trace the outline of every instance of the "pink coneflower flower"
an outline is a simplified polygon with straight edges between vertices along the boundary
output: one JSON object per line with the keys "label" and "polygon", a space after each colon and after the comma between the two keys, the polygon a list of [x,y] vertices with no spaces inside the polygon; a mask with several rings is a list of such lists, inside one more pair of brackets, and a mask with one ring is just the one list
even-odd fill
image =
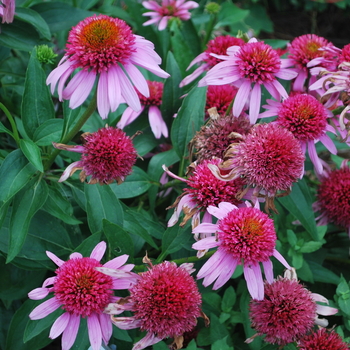
{"label": "pink coneflower flower", "polygon": [[264,285],[260,266],[260,262],[263,265],[266,279],[269,283],[273,283],[273,267],[270,259],[272,255],[279,260],[286,268],[291,269],[289,265],[279,252],[275,249],[276,237],[273,220],[268,217],[268,215],[262,212],[256,207],[245,207],[239,208],[232,204],[227,202],[221,202],[217,207],[209,206],[207,211],[218,219],[217,224],[207,223],[203,223],[197,226],[192,233],[216,234],[205,238],[193,244],[192,248],[198,250],[203,250],[218,247],[217,251],[210,257],[197,274],[198,279],[204,278],[202,285],[207,286],[215,281],[213,289],[217,289],[224,285],[230,278],[239,264],[243,264],[244,275],[247,283],[248,290],[253,299],[262,300],[264,296]]}
{"label": "pink coneflower flower", "polygon": [[251,125],[247,116],[243,115],[234,118],[231,113],[226,116],[214,114],[211,118],[196,134],[191,142],[193,148],[197,151],[195,154],[199,162],[217,157],[218,158],[223,158],[224,153],[229,145],[233,143],[239,143],[242,139],[242,135],[244,135],[251,129]]}
{"label": "pink coneflower flower", "polygon": [[344,160],[342,163],[341,168],[329,172],[325,172],[321,179],[321,182],[318,188],[317,195],[317,201],[313,208],[321,213],[319,219],[319,225],[325,225],[329,223],[333,223],[342,227],[346,228],[350,238],[350,169],[348,165],[348,160]]}
{"label": "pink coneflower flower", "polygon": [[15,0],[1,0],[0,3],[0,17],[2,17],[2,23],[12,23],[14,18],[15,10]]}
{"label": "pink coneflower flower", "polygon": [[328,332],[325,328],[321,328],[308,335],[307,335],[298,342],[298,350],[308,350],[312,349],[319,350],[349,350],[349,344],[344,342],[339,334],[338,334],[333,330]]}
{"label": "pink coneflower flower", "polygon": [[160,82],[152,81],[147,81],[150,93],[149,97],[144,96],[138,92],[139,97],[141,102],[141,110],[135,112],[131,107],[127,107],[117,125],[121,129],[133,122],[144,110],[146,108],[148,108],[148,113],[149,123],[154,136],[158,139],[163,135],[164,137],[168,137],[168,130],[166,124],[163,119],[160,111],[159,107],[162,103],[163,88],[164,84]]}
{"label": "pink coneflower flower", "polygon": [[[335,54],[323,48],[328,47],[333,49],[334,45],[325,39],[314,34],[306,34],[296,38],[288,45],[289,53],[289,58],[297,68],[297,72],[298,74],[293,84],[293,90],[303,92],[306,79],[310,78],[309,86],[316,81],[315,77],[309,75],[309,71],[310,67],[309,62],[313,60],[313,64],[311,66],[319,65],[330,70],[334,69],[336,66],[333,59],[334,55]],[[318,61],[314,59],[318,58]]]}
{"label": "pink coneflower flower", "polygon": [[[137,112],[142,108],[135,87],[144,97],[149,97],[149,90],[146,80],[136,66],[142,67],[156,75],[165,78],[170,77],[167,73],[158,67],[162,60],[154,50],[154,44],[140,36],[133,34],[129,26],[122,20],[104,15],[95,15],[82,21],[69,32],[66,53],[60,62],[58,67],[51,72],[47,79],[47,84],[51,86],[51,92],[53,93],[58,82],[58,95],[60,100],[65,99],[70,100],[69,107],[73,109],[81,105],[88,98],[97,78],[97,105],[99,113],[102,119],[107,118],[109,112],[117,109],[120,103],[125,102]],[[64,87],[67,80],[76,69],[80,69],[70,81],[66,87]]]}
{"label": "pink coneflower flower", "polygon": [[[60,307],[65,311],[54,323],[51,328],[49,337],[54,339],[62,334],[62,350],[68,350],[73,346],[79,329],[80,317],[87,318],[88,333],[91,345],[93,350],[100,350],[103,341],[107,345],[112,333],[112,324],[109,315],[103,312],[107,305],[120,299],[113,296],[113,289],[128,289],[133,281],[130,277],[130,271],[134,265],[124,265],[128,258],[127,254],[120,256],[102,265],[100,262],[106,250],[106,242],[100,242],[94,249],[89,257],[84,257],[79,253],[72,253],[68,261],[64,262],[54,254],[46,251],[47,256],[58,266],[55,277],[51,277],[45,280],[42,287],[32,290],[28,295],[30,299],[39,300],[44,298],[53,292],[54,296],[36,307],[28,316],[33,320],[43,319]],[[95,269],[102,266],[115,269],[119,274],[119,278],[107,276]]]}
{"label": "pink coneflower flower", "polygon": [[[264,298],[261,300],[252,300],[250,304],[250,316],[252,327],[258,332],[254,337],[260,335],[266,335],[264,339],[266,342],[283,346],[289,343],[299,340],[311,330],[316,323],[327,327],[328,322],[324,319],[318,319],[317,314],[326,315],[332,315],[338,312],[338,310],[327,306],[320,305],[315,302],[319,301],[328,304],[328,300],[319,294],[312,293],[301,285],[297,280],[279,277],[272,283],[265,283]],[[251,338],[246,342],[251,342]]]}
{"label": "pink coneflower flower", "polygon": [[69,165],[63,173],[58,182],[66,181],[76,170],[82,170],[79,177],[83,183],[89,175],[91,177],[88,184],[109,184],[116,180],[119,183],[123,182],[125,177],[132,172],[132,167],[135,163],[137,158],[137,153],[130,138],[120,129],[111,127],[105,127],[93,133],[85,133],[82,135],[83,141],[83,145],[66,145],[57,143],[53,143],[54,147],[61,150],[65,150],[79,153],[83,153],[81,159]]}
{"label": "pink coneflower flower", "polygon": [[[173,263],[166,261],[158,265],[153,266],[147,257],[144,261],[148,262],[149,270],[138,275],[135,283],[130,289],[130,296],[121,300],[116,304],[112,304],[107,308],[112,315],[118,314],[122,311],[131,311],[135,314],[130,317],[112,317],[113,324],[122,329],[127,329],[139,328],[147,333],[145,337],[135,344],[132,350],[141,350],[162,340],[169,337],[174,338],[173,349],[181,349],[183,340],[183,334],[193,330],[197,323],[197,317],[201,316],[206,317],[201,311],[201,296],[198,290],[196,283],[190,274],[194,271],[193,264],[183,264],[178,267]],[[104,269],[105,273],[113,275],[113,270],[109,271]]]}
{"label": "pink coneflower flower", "polygon": [[209,206],[216,205],[223,201],[232,203],[239,206],[242,202],[235,197],[242,189],[244,182],[240,178],[230,181],[223,181],[216,178],[212,173],[208,167],[208,164],[218,165],[221,161],[220,159],[214,159],[210,160],[205,160],[199,164],[193,163],[190,167],[190,174],[188,179],[184,179],[172,173],[164,165],[163,168],[169,176],[187,183],[187,187],[184,189],[182,194],[178,197],[173,205],[169,208],[175,208],[174,212],[168,223],[168,226],[172,226],[176,224],[181,213],[184,212],[185,216],[180,226],[184,226],[188,220],[192,218],[192,227],[196,227],[199,223],[200,219],[200,213],[205,212],[204,220],[208,222],[211,220],[211,216],[207,210]]}
{"label": "pink coneflower flower", "polygon": [[243,176],[246,182],[249,187],[254,187],[254,195],[264,195],[266,198],[266,210],[270,209],[275,210],[273,200],[279,191],[290,191],[292,183],[303,175],[304,161],[305,158],[299,142],[291,132],[273,123],[267,124],[260,124],[253,126],[250,132],[242,136],[243,139],[240,143],[231,145],[225,154],[223,163],[218,166],[212,165],[208,165],[216,177],[228,181]]}
{"label": "pink coneflower flower", "polygon": [[212,55],[225,61],[216,65],[209,71],[205,77],[200,80],[198,86],[232,84],[238,87],[238,91],[233,104],[233,116],[239,116],[248,100],[249,102],[249,113],[251,124],[255,124],[259,113],[261,101],[261,86],[263,85],[276,100],[289,97],[286,91],[277,78],[288,80],[295,78],[296,73],[287,67],[292,64],[290,60],[286,59],[281,59],[276,51],[270,46],[262,42],[258,42],[255,38],[251,38],[248,43],[242,46],[233,46],[227,49],[227,55]]}
{"label": "pink coneflower flower", "polygon": [[209,116],[207,111],[211,108],[216,107],[218,115],[224,116],[227,112],[228,108],[235,97],[237,93],[237,89],[233,86],[228,84],[229,85],[213,85],[208,87],[207,92],[205,111],[206,111],[206,117]]}
{"label": "pink coneflower flower", "polygon": [[296,94],[283,101],[282,103],[267,99],[268,105],[262,106],[268,110],[258,116],[262,118],[265,117],[278,116],[276,123],[281,126],[292,132],[294,136],[300,143],[301,147],[304,152],[307,150],[311,160],[318,174],[322,173],[323,167],[316,151],[315,144],[319,141],[333,154],[337,154],[337,150],[332,140],[326,133],[327,131],[335,133],[335,129],[327,123],[327,119],[333,116],[317,99],[310,95],[306,94]]}
{"label": "pink coneflower flower", "polygon": [[241,46],[245,44],[244,40],[242,39],[231,36],[218,36],[208,42],[206,50],[195,58],[190,64],[187,70],[196,64],[199,64],[199,66],[196,70],[181,81],[180,87],[187,85],[193,81],[200,76],[203,72],[207,71],[214,66],[222,61],[211,54],[220,55],[225,55],[228,48],[232,46]]}
{"label": "pink coneflower flower", "polygon": [[143,1],[142,4],[145,8],[152,11],[143,14],[143,16],[148,16],[152,18],[143,24],[145,26],[158,23],[158,30],[164,30],[167,26],[169,20],[173,18],[177,18],[183,21],[189,20],[191,17],[189,10],[196,8],[200,5],[194,1],[180,0],[161,0],[161,4],[160,4],[153,0]]}

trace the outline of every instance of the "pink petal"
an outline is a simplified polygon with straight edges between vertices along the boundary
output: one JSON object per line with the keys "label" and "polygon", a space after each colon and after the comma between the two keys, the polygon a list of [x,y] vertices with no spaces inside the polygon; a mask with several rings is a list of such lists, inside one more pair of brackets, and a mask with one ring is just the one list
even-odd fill
{"label": "pink petal", "polygon": [[319,139],[329,151],[329,152],[333,154],[337,154],[337,149],[331,138],[326,134],[323,134]]}
{"label": "pink petal", "polygon": [[259,269],[260,273],[260,278],[257,279],[257,274],[253,268],[255,267],[254,265],[251,267],[247,265],[248,266],[244,266],[243,270],[244,272],[244,276],[247,283],[247,287],[250,294],[253,299],[258,300],[262,300],[264,296],[264,295],[263,291],[261,294],[261,283],[262,285],[262,291],[264,290],[262,278],[260,269],[259,265],[257,265]]}
{"label": "pink petal", "polygon": [[[193,249],[200,250],[204,250],[212,248],[219,246],[219,242],[218,242],[216,237],[215,236],[211,236],[200,240],[193,244],[192,247]],[[201,231],[200,233],[202,233]]]}
{"label": "pink petal", "polygon": [[316,309],[317,314],[319,314],[325,316],[330,316],[336,314],[338,311],[338,309],[331,307],[317,304]]}
{"label": "pink petal", "polygon": [[315,146],[314,141],[309,141],[308,144],[308,152],[310,159],[314,166],[316,171],[318,174],[322,174],[323,171],[323,167],[321,162],[317,154]]}
{"label": "pink petal", "polygon": [[282,98],[284,99],[288,98],[288,94],[284,87],[279,82],[278,80],[274,80],[272,83],[272,84],[276,89]]}
{"label": "pink petal", "polygon": [[60,266],[64,264],[64,261],[59,258],[54,254],[52,252],[46,251],[46,255],[58,266],[60,267]]}
{"label": "pink petal", "polygon": [[291,267],[287,262],[283,256],[275,249],[273,251],[273,256],[287,268],[287,269],[291,269]]}
{"label": "pink petal", "polygon": [[264,268],[264,272],[266,279],[270,284],[273,283],[274,279],[273,270],[273,265],[270,259],[266,261],[262,262]]}
{"label": "pink petal", "polygon": [[213,286],[213,290],[216,290],[223,286],[231,277],[235,270],[238,264],[238,260],[231,256],[231,255],[227,254],[222,262],[223,267],[222,268],[220,272],[220,274]]}
{"label": "pink petal", "polygon": [[96,313],[92,313],[87,319],[88,333],[91,346],[93,350],[100,350],[100,349],[102,345],[102,336],[101,325],[100,325],[98,316]]}
{"label": "pink petal", "polygon": [[163,133],[164,137],[168,137],[168,130],[166,125],[162,117],[160,110],[157,106],[150,106],[148,115],[149,119],[150,126],[155,138],[159,139],[162,135]]}
{"label": "pink petal", "polygon": [[78,252],[73,252],[69,257],[69,259],[79,259],[83,258],[82,254]]}
{"label": "pink petal", "polygon": [[127,107],[123,113],[121,118],[117,125],[118,128],[122,129],[126,126],[130,124],[143,112],[144,108],[142,105],[140,111],[137,112],[132,109],[131,107]]}
{"label": "pink petal", "polygon": [[106,242],[102,241],[99,243],[98,243],[91,253],[90,256],[90,258],[97,259],[95,260],[100,261],[105,253],[107,245],[106,246]]}
{"label": "pink petal", "polygon": [[54,339],[61,335],[66,328],[69,322],[70,318],[70,314],[67,312],[66,312],[59,316],[53,324],[50,331],[49,338]]}
{"label": "pink petal", "polygon": [[218,208],[210,205],[207,209],[208,212],[212,215],[219,219],[223,219],[227,214],[233,210],[238,209],[236,206],[228,202],[221,202],[220,204],[219,202]]}
{"label": "pink petal", "polygon": [[168,21],[170,17],[166,16],[164,16],[159,23],[158,28],[159,32],[160,31],[164,30],[167,26]]}
{"label": "pink petal", "polygon": [[110,110],[108,91],[108,72],[102,71],[100,74],[97,89],[97,108],[100,115],[102,119],[106,119]]}
{"label": "pink petal", "polygon": [[251,85],[250,81],[246,80],[245,80],[239,88],[233,104],[233,115],[237,117],[239,117],[244,107],[247,100],[248,100],[250,91],[251,89]]}
{"label": "pink petal", "polygon": [[161,341],[162,339],[155,336],[154,333],[150,332],[148,332],[145,337],[141,339],[141,340],[134,344],[132,350],[140,350],[144,349],[149,346],[153,345]]}
{"label": "pink petal", "polygon": [[141,320],[139,320],[133,317],[116,317],[112,318],[112,323],[116,326],[121,329],[126,330],[137,328],[139,328],[141,325]]}
{"label": "pink petal", "polygon": [[102,337],[105,344],[108,344],[113,332],[112,323],[110,317],[110,315],[102,313],[98,315],[99,317],[99,321],[102,333]]}
{"label": "pink petal", "polygon": [[45,288],[37,288],[28,293],[28,297],[33,300],[39,300],[44,298],[49,294],[50,290],[51,289]]}
{"label": "pink petal", "polygon": [[[58,182],[62,182],[68,179],[71,175],[73,170],[77,167],[81,167],[82,165],[81,161],[77,161],[75,162],[74,162],[67,167],[62,174]],[[52,260],[53,260],[50,256],[48,257]],[[56,263],[55,260],[54,262]],[[60,266],[59,264],[58,266]]]}
{"label": "pink petal", "polygon": [[[209,275],[214,271],[216,275],[216,276],[213,280],[213,281],[218,277],[219,273],[218,271],[215,272],[219,267],[222,261],[227,253],[225,251],[218,249],[207,261],[198,272],[197,275],[197,279],[200,279]],[[210,284],[209,282],[206,286]]]}
{"label": "pink petal", "polygon": [[36,320],[41,319],[45,317],[53,312],[61,306],[61,303],[54,297],[50,299],[37,306],[29,315],[30,320]]}
{"label": "pink petal", "polygon": [[217,232],[218,229],[218,225],[217,224],[207,223],[203,223],[197,226],[197,227],[193,229],[192,233],[213,233]]}
{"label": "pink petal", "polygon": [[108,86],[108,94],[109,104],[111,111],[112,112],[113,112],[118,108],[120,103],[121,103],[121,89],[118,77],[118,73],[117,69],[113,66],[109,68],[108,73],[108,78],[107,82]]}
{"label": "pink petal", "polygon": [[125,254],[124,254],[109,261],[102,266],[108,268],[113,269],[117,269],[121,267],[121,266],[125,264],[129,257],[129,255]]}
{"label": "pink petal", "polygon": [[62,339],[62,350],[69,350],[72,346],[74,343],[79,329],[80,321],[80,316],[74,315],[76,314],[71,314],[70,317],[68,324],[66,328],[63,332]]}
{"label": "pink petal", "polygon": [[148,85],[146,80],[140,71],[132,64],[126,64],[125,63],[124,68],[128,74],[134,86],[136,86],[138,91],[147,98],[150,96],[150,93]]}
{"label": "pink petal", "polygon": [[205,63],[204,63],[204,59],[208,57],[206,56],[209,55],[205,52],[203,52],[193,59],[189,65],[186,70],[187,71],[195,64],[202,62],[203,62],[205,66],[208,67],[209,67],[209,64]]}
{"label": "pink petal", "polygon": [[255,84],[252,90],[250,99],[249,114],[250,122],[251,124],[255,124],[257,120],[260,109],[261,101],[261,88],[260,84],[256,83]]}

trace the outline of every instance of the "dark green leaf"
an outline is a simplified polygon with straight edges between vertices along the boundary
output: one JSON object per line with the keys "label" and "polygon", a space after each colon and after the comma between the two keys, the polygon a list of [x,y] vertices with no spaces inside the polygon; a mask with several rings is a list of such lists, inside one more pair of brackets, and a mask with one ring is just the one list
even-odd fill
{"label": "dark green leaf", "polygon": [[0,123],[0,133],[6,133],[12,136],[13,134],[10,130],[5,127],[1,121]]}
{"label": "dark green leaf", "polygon": [[150,152],[153,149],[158,145],[158,143],[153,134],[149,129],[149,133],[145,132],[141,135],[137,137],[133,140],[134,147],[136,148],[138,155],[143,156]]}
{"label": "dark green leaf", "polygon": [[110,185],[111,189],[118,198],[132,198],[144,193],[149,189],[151,185],[151,181],[147,174],[143,170],[138,167],[134,166],[131,175],[127,176],[124,182],[119,185],[115,183]]}
{"label": "dark green leaf", "polygon": [[96,232],[98,233],[93,234],[84,240],[75,250],[75,251],[80,253],[85,257],[89,257],[91,253],[96,246],[97,244],[101,242],[101,232]]}
{"label": "dark green leaf", "polygon": [[206,101],[206,87],[194,87],[185,98],[182,104],[181,108],[174,121],[171,132],[171,138],[175,149],[180,159],[188,154],[188,144],[196,133],[200,128],[204,120],[204,109]]}
{"label": "dark green leaf", "polygon": [[218,28],[227,25],[231,25],[233,24],[241,21],[247,17],[250,11],[248,10],[244,10],[235,5],[230,2],[225,2],[222,6],[221,10],[219,14],[219,20],[215,27],[216,28]]}
{"label": "dark green leaf", "polygon": [[16,7],[15,18],[17,18],[34,26],[37,31],[47,40],[51,40],[51,35],[50,30],[47,24],[41,16],[36,12],[31,9],[27,8],[20,7]]}
{"label": "dark green leaf", "polygon": [[78,118],[81,113],[82,108],[81,106],[77,108],[73,109],[69,108],[69,102],[70,101],[67,100],[63,101],[63,106],[64,124],[62,130],[62,134],[60,138],[57,140],[62,140],[67,133],[68,133],[75,124]]}
{"label": "dark green leaf", "polygon": [[111,249],[113,256],[119,256],[125,254],[129,255],[131,259],[130,261],[132,262],[132,258],[134,254],[134,245],[129,233],[120,226],[112,223],[105,219],[103,219],[103,229],[104,233],[107,238],[109,247]]}
{"label": "dark green leaf", "polygon": [[35,168],[41,172],[43,172],[43,166],[41,157],[41,153],[40,149],[34,142],[30,140],[20,139],[20,147],[23,153],[29,161]]}
{"label": "dark green leaf", "polygon": [[307,260],[309,266],[312,272],[314,280],[317,282],[330,283],[337,285],[339,284],[340,278],[333,272],[319,264],[313,261],[309,260]]}
{"label": "dark green leaf", "polygon": [[23,154],[21,150],[18,149],[10,153],[9,153],[1,165],[0,170],[0,176],[1,180],[0,185],[0,202],[6,202],[18,192],[22,188],[23,188],[30,179],[37,171],[33,165],[29,163],[25,156]]}
{"label": "dark green leaf", "polygon": [[222,311],[226,312],[230,312],[232,308],[235,303],[236,299],[236,293],[232,286],[229,286],[225,291],[222,301],[221,306]]}
{"label": "dark green leaf", "polygon": [[84,189],[87,202],[87,211],[88,221],[89,227],[92,233],[102,231],[102,220],[106,219],[111,222],[118,225],[123,225],[123,210],[120,204],[118,199],[108,185],[93,185],[85,184]]}
{"label": "dark green leaf", "polygon": [[324,243],[327,243],[323,240],[319,242],[309,241],[310,242],[305,242],[302,246],[300,250],[301,253],[310,253],[315,251],[321,248]]}
{"label": "dark green leaf", "polygon": [[36,130],[33,135],[33,139],[37,145],[42,146],[47,146],[52,145],[52,142],[59,142],[62,132],[64,121],[61,119],[50,119],[52,120],[48,120],[40,125]]}
{"label": "dark green leaf", "polygon": [[308,263],[306,260],[303,260],[303,262],[302,267],[297,270],[298,277],[302,280],[306,282],[309,282],[314,283],[314,281],[313,272],[312,272]]}
{"label": "dark green leaf", "polygon": [[203,311],[207,314],[211,313],[215,313],[217,316],[220,315],[221,306],[222,302],[222,299],[218,293],[213,292],[202,293],[203,307]]}
{"label": "dark green leaf", "polygon": [[345,277],[341,276],[339,285],[338,286],[336,290],[336,293],[339,298],[338,299],[338,303],[340,308],[346,315],[350,317],[350,291],[349,286],[347,282],[344,278]]}
{"label": "dark green leaf", "polygon": [[26,238],[31,220],[34,215],[42,206],[45,202],[48,194],[48,187],[44,181],[40,181],[39,183],[34,184],[29,188],[27,186],[14,197],[12,208],[12,213],[10,221],[10,237],[7,260],[8,264],[20,251]]}
{"label": "dark green leaf", "polygon": [[[27,134],[31,139],[41,124],[55,116],[54,108],[49,89],[46,84],[46,75],[41,66],[37,58],[37,50],[35,47],[31,54],[26,74],[22,104],[22,118],[24,127]],[[42,146],[47,144],[38,144]]]}
{"label": "dark green leaf", "polygon": [[[217,341],[226,337],[229,337],[228,331],[225,325],[220,323],[220,322],[217,316],[213,313],[211,314],[210,315],[210,324],[209,329],[202,329],[198,336],[197,341],[198,345],[201,346],[211,345]],[[224,349],[227,350],[227,348]]]}
{"label": "dark green leaf", "polygon": [[191,237],[192,235],[189,226],[187,228],[178,226],[179,225],[176,225],[172,227],[168,227],[164,233],[163,237],[162,246],[162,252],[161,257],[165,257],[169,254],[173,253],[181,249],[184,244],[186,244]]}

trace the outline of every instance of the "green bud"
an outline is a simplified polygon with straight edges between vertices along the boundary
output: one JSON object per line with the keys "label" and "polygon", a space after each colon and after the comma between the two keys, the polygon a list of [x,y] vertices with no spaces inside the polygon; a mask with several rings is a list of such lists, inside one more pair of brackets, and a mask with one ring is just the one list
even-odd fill
{"label": "green bud", "polygon": [[37,57],[40,63],[45,64],[53,64],[54,62],[54,60],[57,56],[58,55],[54,53],[51,47],[48,47],[48,45],[41,45],[37,47]]}
{"label": "green bud", "polygon": [[205,9],[208,13],[213,15],[218,14],[221,8],[222,7],[218,4],[214,2],[212,2],[208,3],[205,7]]}
{"label": "green bud", "polygon": [[237,35],[236,37],[241,39],[245,41],[246,42],[250,41],[249,40],[249,37],[247,33],[243,32],[240,30],[239,30]]}

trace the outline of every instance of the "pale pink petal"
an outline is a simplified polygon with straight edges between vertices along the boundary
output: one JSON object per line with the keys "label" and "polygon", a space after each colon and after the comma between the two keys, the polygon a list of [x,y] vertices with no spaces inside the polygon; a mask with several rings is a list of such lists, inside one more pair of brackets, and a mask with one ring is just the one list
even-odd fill
{"label": "pale pink petal", "polygon": [[45,280],[42,286],[42,287],[46,287],[50,285],[53,285],[56,278],[55,276],[51,277],[50,277]]}
{"label": "pale pink petal", "polygon": [[[200,279],[209,275],[214,271],[217,270],[221,263],[227,253],[225,251],[218,249],[207,261],[198,272],[197,275],[197,279]],[[211,283],[207,284],[206,285],[206,286],[210,284]],[[218,277],[219,273],[217,273]],[[215,280],[216,278],[212,279]]]}
{"label": "pale pink petal", "polygon": [[181,181],[186,182],[186,179],[180,177],[173,173],[167,168],[165,164],[164,165],[163,163],[162,168],[169,176]]}
{"label": "pale pink petal", "polygon": [[[147,26],[153,24],[154,24],[160,21],[160,16],[157,14],[153,14],[152,17],[155,17],[143,23],[143,26]],[[146,13],[144,14],[143,15],[143,16],[147,14]],[[151,15],[150,13],[147,15]]]}
{"label": "pale pink petal", "polygon": [[218,226],[217,224],[207,223],[203,223],[197,226],[197,227],[193,229],[192,233],[214,233],[218,230]]}
{"label": "pale pink petal", "polygon": [[282,85],[278,80],[274,80],[272,83],[272,84],[276,89],[282,98],[283,99],[284,99],[288,98],[288,94],[284,87]]}
{"label": "pale pink petal", "polygon": [[167,26],[168,20],[171,18],[167,16],[164,16],[160,21],[158,26],[158,30],[160,31],[164,30]]}
{"label": "pale pink petal", "polygon": [[137,279],[138,279],[138,275],[132,272],[126,271],[119,269],[113,269],[105,267],[96,267],[95,269],[109,276],[116,278],[127,278],[132,280],[136,278]]}
{"label": "pale pink petal", "polygon": [[252,268],[248,266],[244,266],[243,271],[244,271],[244,275],[247,285],[248,290],[252,298],[258,300],[263,300],[263,295],[261,299],[261,296],[259,292],[259,285],[255,272]]}
{"label": "pale pink petal", "polygon": [[208,206],[207,211],[212,215],[219,219],[223,219],[227,214],[233,210],[238,209],[237,206],[234,205],[228,202],[221,202],[220,204],[219,202],[218,208],[214,206]]}
{"label": "pale pink petal", "polygon": [[58,83],[57,89],[58,97],[59,95],[59,100],[62,101],[63,99],[63,91],[65,87],[65,84],[67,80],[71,75],[74,71],[75,69],[72,65],[71,68],[68,70],[63,74],[62,75]]}
{"label": "pale pink petal", "polygon": [[239,88],[233,104],[233,115],[237,117],[239,117],[245,105],[246,101],[248,101],[249,96],[251,88],[251,84],[249,80],[245,80]]}
{"label": "pale pink petal", "polygon": [[287,262],[283,256],[275,249],[273,251],[273,256],[284,265],[287,269],[291,269],[291,267]]}
{"label": "pale pink petal", "polygon": [[186,70],[187,71],[195,64],[202,62],[204,63],[204,65],[208,67],[209,67],[209,64],[205,63],[204,62],[204,59],[208,57],[206,56],[209,55],[205,52],[202,52],[202,53],[198,55],[198,56],[193,59],[189,65]]}
{"label": "pale pink petal", "polygon": [[[74,71],[74,70],[73,66],[72,68],[73,62],[66,60],[65,62],[61,64],[52,71],[48,76],[46,80],[46,84],[48,85],[52,84],[51,85],[50,89],[52,94],[54,93],[55,89],[57,83],[66,72],[70,72]],[[69,58],[66,56],[64,56],[62,60]]]}
{"label": "pale pink petal", "polygon": [[127,264],[125,265],[120,267],[119,269],[126,271],[130,271],[136,266],[133,264]]}
{"label": "pale pink petal", "polygon": [[273,270],[273,265],[270,259],[266,261],[262,262],[264,268],[264,272],[266,279],[270,284],[273,283],[274,279]]}
{"label": "pale pink petal", "polygon": [[166,125],[162,117],[160,109],[156,106],[150,106],[148,115],[149,119],[150,126],[155,138],[159,139],[162,135],[163,133],[164,137],[168,137],[168,130]]}
{"label": "pale pink petal", "polygon": [[[271,96],[277,100],[280,100],[280,95],[276,88],[275,87],[271,82],[265,82],[264,85],[265,87],[271,95]],[[277,115],[277,112],[276,114],[273,115]],[[266,107],[264,106],[263,106],[264,108]]]}
{"label": "pale pink petal", "polygon": [[122,129],[126,126],[130,124],[143,112],[144,108],[142,105],[140,111],[137,112],[132,109],[131,107],[127,107],[123,113],[121,118],[117,125],[118,128]]}
{"label": "pale pink petal", "polygon": [[289,80],[294,79],[297,75],[298,74],[297,72],[292,70],[293,69],[281,69],[279,72],[275,73],[275,76],[281,79],[285,80]]}
{"label": "pale pink petal", "polygon": [[113,332],[112,323],[110,317],[110,315],[102,313],[98,315],[99,317],[99,321],[102,333],[102,337],[105,344],[108,344]]}
{"label": "pale pink petal", "polygon": [[91,346],[93,350],[100,350],[100,349],[102,345],[102,333],[98,315],[96,313],[92,313],[87,319],[88,333]]}
{"label": "pale pink petal", "polygon": [[106,119],[110,110],[108,91],[108,76],[109,72],[103,71],[102,71],[99,78],[97,90],[97,108],[100,115],[102,119]]}
{"label": "pale pink petal", "polygon": [[250,122],[252,125],[256,123],[260,109],[261,101],[261,88],[260,84],[256,83],[255,84],[252,90],[250,99],[249,114]]}
{"label": "pale pink petal", "polygon": [[222,262],[223,266],[221,269],[220,274],[213,286],[213,290],[216,290],[223,286],[231,277],[235,270],[238,264],[238,260],[232,256],[228,254],[227,254]]}
{"label": "pale pink petal", "polygon": [[141,3],[143,4],[142,5],[147,9],[152,10],[156,10],[162,7],[157,3],[155,2],[157,1],[145,1]]}
{"label": "pale pink petal", "polygon": [[105,253],[107,247],[106,242],[102,241],[99,243],[98,243],[91,253],[90,256],[90,258],[97,259],[95,260],[100,261]]}
{"label": "pale pink petal", "polygon": [[186,77],[180,82],[179,87],[183,87],[189,84],[201,75],[209,66],[208,64],[204,64],[199,67],[192,73]]}
{"label": "pale pink petal", "polygon": [[70,318],[70,314],[67,312],[66,312],[59,316],[53,324],[50,330],[49,338],[54,339],[61,335],[66,328],[69,322]]}
{"label": "pale pink petal", "polygon": [[33,300],[39,300],[44,298],[49,294],[50,290],[49,288],[37,288],[28,293],[28,297]]}
{"label": "pale pink petal", "polygon": [[30,320],[36,320],[41,319],[53,312],[61,306],[61,303],[54,297],[50,299],[45,301],[41,304],[36,307],[29,315]]}
{"label": "pale pink petal", "polygon": [[149,88],[147,82],[145,78],[139,70],[132,64],[126,64],[125,63],[124,68],[128,74],[130,79],[132,82],[134,86],[136,86],[138,91],[147,98],[151,95],[150,94]]}
{"label": "pale pink petal", "polygon": [[113,280],[112,290],[113,289],[118,290],[129,289],[136,283],[138,279],[136,278],[132,279],[128,278],[123,279],[121,278],[117,278],[119,279]]}
{"label": "pale pink petal", "polygon": [[319,139],[329,151],[329,152],[333,154],[337,154],[337,149],[334,143],[330,137],[326,134],[323,134]]}
{"label": "pale pink petal", "polygon": [[109,261],[102,266],[108,268],[113,269],[117,269],[121,267],[121,266],[125,264],[129,257],[129,255],[125,254],[124,254]]}
{"label": "pale pink petal", "polygon": [[144,349],[149,346],[153,345],[161,341],[163,339],[161,338],[156,337],[154,333],[148,332],[145,337],[141,339],[141,340],[134,344],[132,350],[140,350]]}
{"label": "pale pink petal", "polygon": [[[76,167],[80,167],[82,163],[80,162],[82,161],[76,161],[71,164],[65,169],[60,178],[58,181],[58,182],[62,182],[66,180],[71,176],[72,172]],[[48,257],[52,260],[53,260],[50,256]],[[55,261],[54,262],[57,264]],[[60,266],[59,264],[58,266]]]}
{"label": "pale pink petal", "polygon": [[116,317],[112,318],[112,323],[119,328],[124,330],[128,330],[136,328],[139,328],[141,325],[141,320],[137,319],[134,317]]}
{"label": "pale pink petal", "polygon": [[71,314],[70,317],[68,324],[66,328],[63,332],[62,339],[62,350],[68,350],[72,347],[74,343],[79,329],[80,321],[80,316],[74,315],[76,314]]}
{"label": "pale pink petal", "polygon": [[118,77],[118,73],[117,69],[113,66],[109,68],[108,73],[108,81],[107,79],[108,87],[108,95],[109,103],[111,110],[111,112],[113,112],[118,108],[120,103],[121,103],[121,89]]}
{"label": "pale pink petal", "polygon": [[311,296],[314,301],[322,302],[328,304],[329,304],[329,303],[328,299],[321,295],[317,293],[311,293]]}
{"label": "pale pink petal", "polygon": [[211,236],[200,240],[193,244],[192,247],[193,249],[198,250],[204,250],[212,248],[219,246],[219,242],[218,242],[216,237],[215,236]]}
{"label": "pale pink petal", "polygon": [[330,316],[336,314],[338,311],[338,309],[332,307],[316,304],[316,310],[317,314],[319,314],[325,316]]}
{"label": "pale pink petal", "polygon": [[73,252],[69,257],[69,259],[79,259],[83,258],[83,255],[81,253],[77,252]]}
{"label": "pale pink petal", "polygon": [[308,144],[308,152],[310,159],[313,164],[315,168],[315,170],[318,174],[322,174],[323,171],[323,167],[321,162],[317,154],[317,152],[315,146],[314,141],[309,141]]}

